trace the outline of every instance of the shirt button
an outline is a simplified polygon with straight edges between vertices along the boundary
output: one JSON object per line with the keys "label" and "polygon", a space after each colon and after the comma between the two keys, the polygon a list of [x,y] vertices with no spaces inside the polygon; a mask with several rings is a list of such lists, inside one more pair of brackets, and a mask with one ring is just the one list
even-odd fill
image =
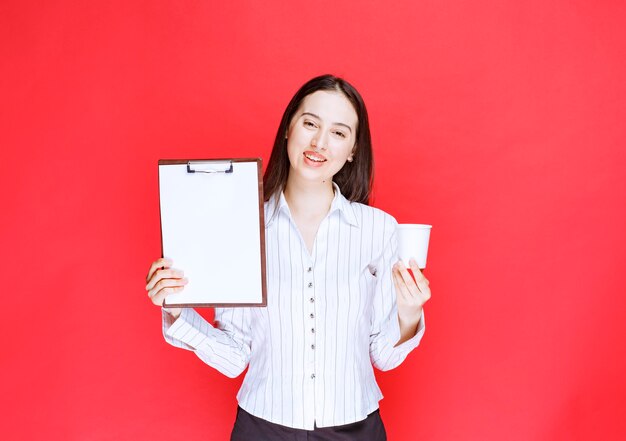
{"label": "shirt button", "polygon": [[313,303],[314,302],[314,298],[310,298],[310,302]]}
{"label": "shirt button", "polygon": [[310,318],[314,318],[314,314],[312,312],[310,315]]}
{"label": "shirt button", "polygon": [[311,379],[315,379],[315,375],[314,372],[311,376]]}
{"label": "shirt button", "polygon": [[315,329],[313,328],[311,328],[311,332],[314,333],[315,331]]}
{"label": "shirt button", "polygon": [[315,349],[315,345],[313,343],[311,346],[311,349],[315,350],[313,349]]}
{"label": "shirt button", "polygon": [[307,270],[307,272],[311,272],[312,271],[312,267],[308,267]]}
{"label": "shirt button", "polygon": [[311,288],[313,287],[313,283],[309,282],[311,283],[308,283],[308,287]]}

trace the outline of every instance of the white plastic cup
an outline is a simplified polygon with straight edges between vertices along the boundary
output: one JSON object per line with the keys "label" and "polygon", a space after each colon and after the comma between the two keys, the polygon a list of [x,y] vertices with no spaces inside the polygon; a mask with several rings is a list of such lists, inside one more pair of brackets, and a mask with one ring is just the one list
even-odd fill
{"label": "white plastic cup", "polygon": [[429,240],[432,225],[418,224],[399,224],[397,232],[398,234],[398,256],[403,262],[408,269],[409,267],[409,261],[411,258],[415,259],[420,269],[424,269],[426,265]]}

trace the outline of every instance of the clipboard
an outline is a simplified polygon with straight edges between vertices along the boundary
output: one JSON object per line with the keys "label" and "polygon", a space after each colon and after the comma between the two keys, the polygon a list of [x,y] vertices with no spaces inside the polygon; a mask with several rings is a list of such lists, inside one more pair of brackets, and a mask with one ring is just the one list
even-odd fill
{"label": "clipboard", "polygon": [[232,158],[224,159],[189,160],[183,159],[158,161],[159,176],[160,216],[162,255],[172,259],[174,268],[183,270],[188,281],[183,291],[168,295],[163,302],[163,307],[224,307],[267,306],[265,233],[262,167],[260,158]]}

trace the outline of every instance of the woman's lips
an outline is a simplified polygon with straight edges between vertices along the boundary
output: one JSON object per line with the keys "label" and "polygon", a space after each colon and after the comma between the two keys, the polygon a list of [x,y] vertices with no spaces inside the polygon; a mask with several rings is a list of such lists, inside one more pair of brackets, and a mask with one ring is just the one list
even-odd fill
{"label": "woman's lips", "polygon": [[310,165],[318,166],[322,164],[328,160],[323,156],[318,153],[311,151],[305,151],[303,153],[305,160],[306,163]]}

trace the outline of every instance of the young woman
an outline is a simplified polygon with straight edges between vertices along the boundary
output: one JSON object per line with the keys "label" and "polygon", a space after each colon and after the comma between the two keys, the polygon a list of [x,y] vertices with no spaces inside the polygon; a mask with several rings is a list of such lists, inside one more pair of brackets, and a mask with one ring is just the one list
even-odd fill
{"label": "young woman", "polygon": [[[329,75],[311,79],[294,96],[284,112],[264,178],[268,304],[266,308],[215,308],[215,327],[207,322],[191,308],[162,310],[162,329],[166,341],[174,346],[194,351],[201,360],[232,378],[249,368],[237,397],[239,406],[231,440],[284,440],[288,439],[335,440],[382,440],[387,438],[377,407],[382,395],[376,383],[373,368],[388,370],[398,366],[419,343],[425,329],[422,307],[430,297],[429,284],[414,262],[410,262],[415,281],[397,258],[396,222],[393,217],[368,205],[372,179],[372,150],[367,112],[360,94],[345,80]],[[153,303],[160,306],[167,295],[182,290],[187,282],[181,270],[172,268],[173,262],[163,257],[154,262],[149,271],[146,288]]]}

